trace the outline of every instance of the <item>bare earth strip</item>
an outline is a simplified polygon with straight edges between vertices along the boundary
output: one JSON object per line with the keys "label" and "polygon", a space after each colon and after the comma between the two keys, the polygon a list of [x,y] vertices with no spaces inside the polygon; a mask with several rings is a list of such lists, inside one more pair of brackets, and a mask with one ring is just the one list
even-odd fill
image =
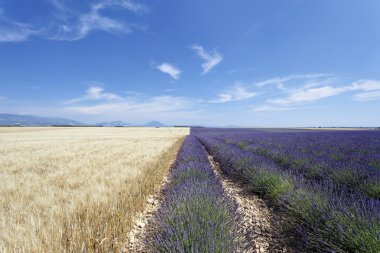
{"label": "bare earth strip", "polygon": [[243,184],[234,181],[225,176],[220,169],[219,164],[209,155],[209,159],[213,167],[215,172],[221,179],[225,191],[230,197],[234,198],[238,205],[240,210],[243,215],[242,234],[245,234],[250,248],[245,250],[244,252],[249,253],[257,252],[258,253],[296,253],[297,251],[288,246],[282,232],[283,222],[282,218],[273,211],[273,209],[268,206],[265,201],[261,199],[257,196],[249,192]]}
{"label": "bare earth strip", "polygon": [[[148,252],[145,240],[150,236],[147,235],[154,232],[155,223],[154,218],[155,214],[161,205],[163,201],[163,195],[161,191],[159,191],[154,194],[148,196],[146,200],[146,205],[144,211],[137,214],[135,218],[133,223],[133,227],[128,235],[128,240],[122,252],[126,253],[131,252],[137,253],[140,252]],[[167,175],[166,175],[161,185],[160,189],[163,189],[168,182]]]}

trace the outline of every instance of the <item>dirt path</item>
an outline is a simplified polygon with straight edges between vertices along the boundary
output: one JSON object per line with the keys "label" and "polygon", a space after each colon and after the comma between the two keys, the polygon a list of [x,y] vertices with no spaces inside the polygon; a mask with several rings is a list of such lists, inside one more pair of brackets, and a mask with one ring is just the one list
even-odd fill
{"label": "dirt path", "polygon": [[[246,248],[241,252],[248,253],[300,253],[286,245],[286,241],[282,234],[283,221],[266,203],[266,202],[248,191],[244,185],[231,180],[223,175],[217,162],[208,154],[209,161],[214,169],[215,174],[220,178],[223,186],[226,193],[236,201],[243,216],[243,220],[239,225],[241,229],[241,234],[244,238],[240,238],[243,246],[239,249]],[[148,252],[144,243],[149,234],[154,232],[154,215],[163,201],[163,196],[161,190],[155,195],[150,195],[147,199],[146,207],[143,213],[139,214],[136,219],[132,231],[128,234],[129,242],[122,252]],[[166,176],[161,187],[161,189],[169,182]]]}
{"label": "dirt path", "polygon": [[227,194],[235,199],[243,216],[243,221],[242,233],[246,235],[246,239],[251,247],[243,252],[249,253],[253,252],[262,253],[297,253],[297,251],[288,246],[281,230],[283,226],[283,219],[274,213],[272,208],[268,207],[266,202],[248,191],[247,188],[243,184],[235,182],[224,176],[220,169],[219,164],[214,160],[212,156],[208,155],[208,157],[212,165],[217,176],[221,178],[222,184]]}
{"label": "dirt path", "polygon": [[[153,231],[154,224],[154,220],[153,220],[155,212],[157,211],[163,200],[163,195],[161,189],[163,189],[168,182],[167,176],[165,177],[158,193],[154,195],[149,196],[146,201],[146,206],[143,213],[140,213],[136,218],[134,222],[134,226],[128,236],[129,242],[122,251],[123,253],[148,252],[146,249],[145,240],[147,237],[147,235]],[[171,164],[171,168],[172,167],[174,160]],[[168,175],[171,173],[169,171]]]}

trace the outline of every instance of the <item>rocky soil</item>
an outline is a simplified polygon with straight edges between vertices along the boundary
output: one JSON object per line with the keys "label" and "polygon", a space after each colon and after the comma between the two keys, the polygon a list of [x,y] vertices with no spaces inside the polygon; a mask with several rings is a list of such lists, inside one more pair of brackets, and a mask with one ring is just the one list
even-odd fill
{"label": "rocky soil", "polygon": [[216,174],[221,178],[222,184],[227,194],[231,197],[235,199],[243,216],[242,228],[242,234],[245,234],[247,243],[251,246],[243,251],[247,253],[297,253],[300,252],[288,245],[290,240],[289,236],[285,236],[283,231],[284,223],[283,218],[278,214],[262,199],[251,193],[243,183],[232,180],[223,175],[217,162],[209,155],[209,159],[213,167]]}
{"label": "rocky soil", "polygon": [[[155,223],[153,219],[156,211],[157,211],[163,200],[163,196],[161,192],[160,192],[155,195],[151,195],[147,198],[146,203],[146,207],[143,213],[140,214],[136,217],[132,231],[128,234],[129,242],[124,248],[123,252],[127,253],[129,252],[133,253],[138,252],[148,252],[145,242],[146,238],[148,238],[148,234],[154,232]],[[164,188],[168,181],[166,177],[162,185],[161,184],[161,189]]]}

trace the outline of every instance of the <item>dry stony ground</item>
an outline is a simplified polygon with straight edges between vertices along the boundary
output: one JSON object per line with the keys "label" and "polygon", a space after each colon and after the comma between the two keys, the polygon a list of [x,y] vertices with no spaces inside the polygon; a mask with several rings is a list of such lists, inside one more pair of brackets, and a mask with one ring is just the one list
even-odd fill
{"label": "dry stony ground", "polygon": [[146,196],[158,190],[163,177],[167,172],[171,162],[175,157],[185,135],[189,133],[189,128],[28,128],[0,128],[0,252],[113,252],[127,241],[125,234],[131,226],[131,220],[135,213],[144,210]]}
{"label": "dry stony ground", "polygon": [[[209,160],[213,167],[215,174],[221,179],[225,192],[236,201],[243,216],[243,220],[239,225],[241,229],[241,234],[244,238],[239,239],[242,243],[241,250],[246,253],[297,253],[301,252],[288,245],[291,238],[285,236],[282,230],[284,226],[284,222],[281,216],[262,199],[248,191],[246,187],[241,182],[237,182],[226,177],[222,173],[217,162],[209,154]],[[150,195],[146,200],[147,206],[145,210],[136,217],[133,228],[129,235],[129,242],[125,247],[124,252],[148,252],[145,248],[144,242],[150,233],[154,233],[154,214],[162,202],[163,197],[160,192],[154,195]],[[166,177],[161,187],[167,183]]]}
{"label": "dry stony ground", "polygon": [[218,164],[210,155],[209,159],[213,167],[215,172],[221,179],[223,187],[228,195],[235,199],[243,216],[243,223],[241,224],[243,232],[246,236],[250,249],[244,251],[247,253],[297,253],[297,250],[287,245],[289,239],[282,230],[284,226],[284,222],[281,216],[274,211],[264,200],[249,192],[243,183],[231,180],[222,174]]}
{"label": "dry stony ground", "polygon": [[[163,196],[161,192],[157,192],[156,194],[149,195],[146,200],[146,205],[144,211],[140,213],[134,218],[133,227],[128,234],[128,241],[122,251],[123,253],[134,252],[147,252],[145,243],[145,239],[147,238],[149,233],[154,233],[154,220],[153,220],[155,212],[157,211],[163,200]],[[168,182],[166,176],[160,188],[166,187],[164,185]]]}

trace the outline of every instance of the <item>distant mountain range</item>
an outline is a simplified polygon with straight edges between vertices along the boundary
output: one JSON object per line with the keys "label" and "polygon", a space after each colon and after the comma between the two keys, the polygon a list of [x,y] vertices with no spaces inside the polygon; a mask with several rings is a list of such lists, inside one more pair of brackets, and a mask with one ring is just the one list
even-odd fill
{"label": "distant mountain range", "polygon": [[111,127],[121,127],[132,126],[132,124],[124,121],[111,121],[109,122],[103,122],[95,124],[96,126]]}
{"label": "distant mountain range", "polygon": [[68,119],[51,117],[41,117],[29,115],[4,114],[0,114],[0,125],[13,126],[50,126],[55,125],[80,126],[84,126],[85,124],[80,122]]}
{"label": "distant mountain range", "polygon": [[135,125],[131,123],[124,121],[117,121],[103,122],[92,125],[93,124],[87,124],[77,121],[69,119],[62,118],[48,117],[43,117],[28,115],[20,115],[12,114],[0,113],[0,126],[90,126],[113,127],[125,127],[132,126],[155,127],[164,127],[167,126],[158,121],[152,121],[142,125]]}
{"label": "distant mountain range", "polygon": [[129,126],[142,127],[163,127],[167,126],[158,121],[152,121],[142,125],[138,125],[129,123],[125,121],[112,121],[108,122],[103,122],[95,124],[96,126],[111,127],[125,127]]}
{"label": "distant mountain range", "polygon": [[167,126],[158,121],[152,121],[150,122],[149,122],[141,126],[150,127],[163,127]]}

